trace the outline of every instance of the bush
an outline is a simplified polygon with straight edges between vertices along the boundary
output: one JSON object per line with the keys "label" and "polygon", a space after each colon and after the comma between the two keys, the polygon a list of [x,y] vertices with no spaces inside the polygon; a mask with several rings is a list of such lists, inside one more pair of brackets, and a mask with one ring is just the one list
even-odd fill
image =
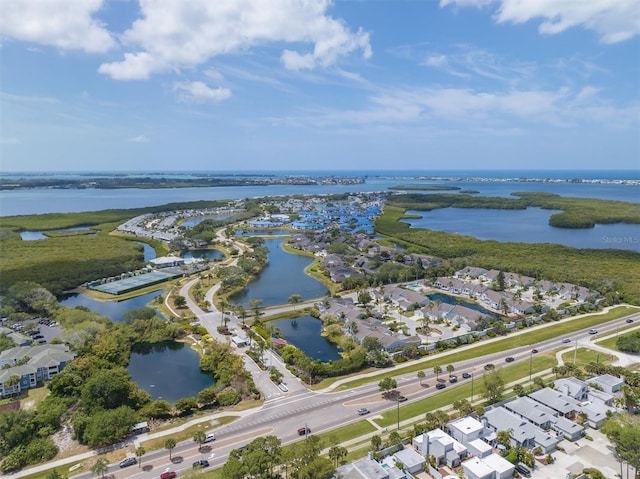
{"label": "bush", "polygon": [[219,393],[217,397],[218,403],[221,406],[229,406],[237,404],[242,399],[239,393],[232,389],[228,389]]}

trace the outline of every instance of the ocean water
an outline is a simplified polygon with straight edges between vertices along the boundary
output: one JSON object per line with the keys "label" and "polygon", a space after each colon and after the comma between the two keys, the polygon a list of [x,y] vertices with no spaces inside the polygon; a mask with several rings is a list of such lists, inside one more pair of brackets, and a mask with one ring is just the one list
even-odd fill
{"label": "ocean water", "polygon": [[[154,189],[125,188],[121,189],[34,189],[0,190],[0,216],[7,216],[92,211],[114,208],[123,209],[161,205],[167,203],[206,200],[228,200],[279,195],[302,195],[388,191],[390,187],[397,185],[441,185],[479,191],[478,195],[507,197],[518,191],[544,191],[564,196],[585,197],[636,202],[640,202],[640,171],[523,171],[454,171],[440,170],[422,171],[382,170],[362,171],[345,170],[341,171],[284,171],[274,172],[258,171],[250,173],[255,176],[272,176],[357,177],[365,180],[360,184],[275,185]],[[157,175],[187,175],[193,177],[215,172],[166,172]],[[58,177],[89,178],[88,173],[65,173]],[[2,173],[0,179],[19,178],[28,175],[17,173]],[[122,176],[123,173],[101,173],[102,176]],[[39,174],[43,179],[58,175]],[[633,183],[619,184],[623,179]],[[130,175],[143,175],[131,171]],[[235,172],[247,176],[248,172]]]}

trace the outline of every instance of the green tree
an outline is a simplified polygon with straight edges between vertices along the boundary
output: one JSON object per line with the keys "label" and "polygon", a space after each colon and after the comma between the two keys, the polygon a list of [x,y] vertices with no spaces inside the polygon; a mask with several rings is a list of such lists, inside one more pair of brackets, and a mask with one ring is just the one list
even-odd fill
{"label": "green tree", "polygon": [[63,475],[56,470],[55,468],[47,474],[46,479],[68,479],[68,476],[64,475]]}
{"label": "green tree", "polygon": [[376,451],[380,450],[382,444],[382,440],[380,436],[378,435],[373,435],[371,438],[371,445],[373,452],[378,452]]}
{"label": "green tree", "polygon": [[169,438],[165,440],[164,444],[164,448],[168,450],[169,452],[169,458],[171,462],[171,454],[172,450],[176,447],[176,440],[172,438]]}
{"label": "green tree", "polygon": [[105,459],[101,458],[100,458],[96,460],[96,462],[91,466],[90,470],[96,475],[100,475],[103,479],[105,474],[108,470],[108,463]]}
{"label": "green tree", "polygon": [[501,430],[497,431],[496,436],[496,441],[497,443],[502,445],[508,449],[510,449],[511,445],[511,439],[512,429],[507,429],[509,430]]}
{"label": "green tree", "polygon": [[485,388],[482,396],[491,404],[498,402],[502,399],[504,391],[504,382],[498,369],[497,368],[483,374],[484,384]]}
{"label": "green tree", "polygon": [[422,370],[421,370],[417,372],[417,377],[418,377],[420,381],[420,384],[422,387],[423,383],[423,379],[424,379],[426,375],[424,371]]}
{"label": "green tree", "polygon": [[187,302],[185,297],[181,295],[175,296],[174,303],[177,308],[184,308],[187,306]]}
{"label": "green tree", "polygon": [[615,447],[616,454],[620,460],[621,476],[622,478],[622,466],[624,461],[635,470],[635,478],[638,479],[640,472],[640,417],[623,412],[616,414],[606,421],[602,428],[602,432],[605,434]]}
{"label": "green tree", "polygon": [[441,374],[442,372],[442,368],[439,366],[435,366],[433,369],[434,374],[436,374],[436,380],[438,380],[440,372]]}
{"label": "green tree", "polygon": [[175,404],[175,408],[179,411],[181,415],[187,415],[191,413],[195,409],[197,409],[198,405],[196,399],[192,397],[182,398],[177,400]]}
{"label": "green tree", "polygon": [[394,378],[388,377],[380,381],[378,385],[380,390],[383,394],[389,391],[394,390],[397,386],[397,382]]}
{"label": "green tree", "polygon": [[293,294],[289,296],[287,301],[294,307],[294,311],[295,310],[295,306],[301,302],[302,298],[303,297],[299,294]]}
{"label": "green tree", "polygon": [[201,430],[196,430],[198,431],[195,431],[192,437],[194,442],[198,443],[198,450],[201,451],[202,445],[206,440],[206,436],[205,432]]}
{"label": "green tree", "polygon": [[452,375],[452,374],[455,370],[455,368],[453,364],[448,364],[446,367],[446,369],[450,376]]}
{"label": "green tree", "polygon": [[345,448],[338,445],[333,445],[329,450],[328,454],[330,459],[333,461],[336,468],[338,467],[340,461],[347,456],[348,450]]}
{"label": "green tree", "polygon": [[197,402],[204,407],[215,405],[217,399],[216,390],[216,386],[211,386],[200,391],[198,394]]}
{"label": "green tree", "polygon": [[138,465],[140,469],[142,462],[142,457],[146,452],[145,448],[142,446],[136,447],[135,454],[138,459]]}
{"label": "green tree", "polygon": [[222,479],[244,479],[247,473],[247,469],[245,465],[239,457],[230,454],[229,458],[224,465],[221,471],[221,475]]}

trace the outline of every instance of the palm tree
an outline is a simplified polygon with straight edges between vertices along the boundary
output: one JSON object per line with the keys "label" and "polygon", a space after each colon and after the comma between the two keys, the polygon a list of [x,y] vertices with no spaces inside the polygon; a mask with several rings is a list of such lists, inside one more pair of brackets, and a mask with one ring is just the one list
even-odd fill
{"label": "palm tree", "polygon": [[295,305],[301,302],[302,298],[303,297],[299,294],[293,294],[289,296],[288,301],[294,308],[295,311]]}
{"label": "palm tree", "polygon": [[103,479],[105,474],[108,470],[108,464],[106,460],[102,458],[98,458],[94,464],[91,468],[91,471],[96,475],[100,475]]}
{"label": "palm tree", "polygon": [[198,430],[194,432],[193,437],[193,441],[197,443],[198,443],[198,450],[201,451],[202,445],[205,441],[206,439],[206,435],[203,430]]}
{"label": "palm tree", "polygon": [[422,386],[423,384],[423,380],[426,375],[425,374],[423,370],[419,370],[421,371],[418,371],[417,376],[418,377],[420,381],[420,385]]}
{"label": "palm tree", "polygon": [[371,438],[371,443],[372,449],[374,452],[379,451],[382,444],[382,440],[380,436],[378,435],[373,435]]}
{"label": "palm tree", "polygon": [[434,374],[436,374],[436,380],[438,381],[439,374],[442,373],[442,368],[439,366],[435,366],[433,370]]}
{"label": "palm tree", "polygon": [[139,463],[139,467],[141,467],[141,458],[146,452],[146,450],[141,446],[140,446],[135,450],[135,454],[138,459]]}
{"label": "palm tree", "polygon": [[446,366],[446,369],[449,374],[449,376],[451,376],[455,369],[454,365],[452,364],[450,364]]}
{"label": "palm tree", "polygon": [[175,439],[171,438],[169,438],[165,440],[164,447],[169,450],[169,458],[171,462],[171,453],[172,449],[176,447],[176,443]]}

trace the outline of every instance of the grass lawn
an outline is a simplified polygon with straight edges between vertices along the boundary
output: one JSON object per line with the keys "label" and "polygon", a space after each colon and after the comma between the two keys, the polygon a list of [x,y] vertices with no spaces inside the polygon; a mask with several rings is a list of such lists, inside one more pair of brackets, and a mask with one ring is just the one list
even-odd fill
{"label": "grass lawn", "polygon": [[573,364],[575,356],[575,362],[578,366],[582,367],[590,362],[607,364],[611,364],[617,360],[617,357],[612,357],[605,353],[596,351],[588,348],[581,347],[574,351],[569,351],[563,354],[562,357],[565,364]]}
{"label": "grass lawn", "polygon": [[63,476],[71,476],[78,473],[80,469],[71,470],[71,468],[75,466],[81,462],[77,461],[65,465],[56,467],[49,470],[31,474],[23,477],[23,479],[46,479],[49,474],[55,469]]}
{"label": "grass lawn", "polygon": [[[471,380],[466,380],[454,387],[450,385],[444,390],[435,395],[400,407],[400,422],[414,418],[419,418],[427,412],[448,406],[458,400],[471,398]],[[506,384],[525,378],[529,375],[529,362],[525,361],[499,368],[502,378]],[[536,373],[552,368],[557,365],[555,353],[547,353],[533,356],[531,372]],[[380,427],[388,427],[396,425],[398,420],[398,412],[396,408],[383,413],[381,419],[375,420]],[[474,378],[474,400],[480,399],[484,389],[484,384],[481,376]]]}
{"label": "grass lawn", "polygon": [[[148,451],[152,451],[164,448],[165,441],[169,438],[173,438],[177,443],[191,439],[192,439],[194,433],[199,430],[205,431],[225,425],[234,421],[239,418],[235,416],[226,416],[210,421],[212,422],[204,422],[190,427],[182,431],[176,432],[170,435],[146,441],[140,444]],[[171,428],[177,426],[174,422],[166,428]],[[153,432],[163,430],[159,428]]]}

